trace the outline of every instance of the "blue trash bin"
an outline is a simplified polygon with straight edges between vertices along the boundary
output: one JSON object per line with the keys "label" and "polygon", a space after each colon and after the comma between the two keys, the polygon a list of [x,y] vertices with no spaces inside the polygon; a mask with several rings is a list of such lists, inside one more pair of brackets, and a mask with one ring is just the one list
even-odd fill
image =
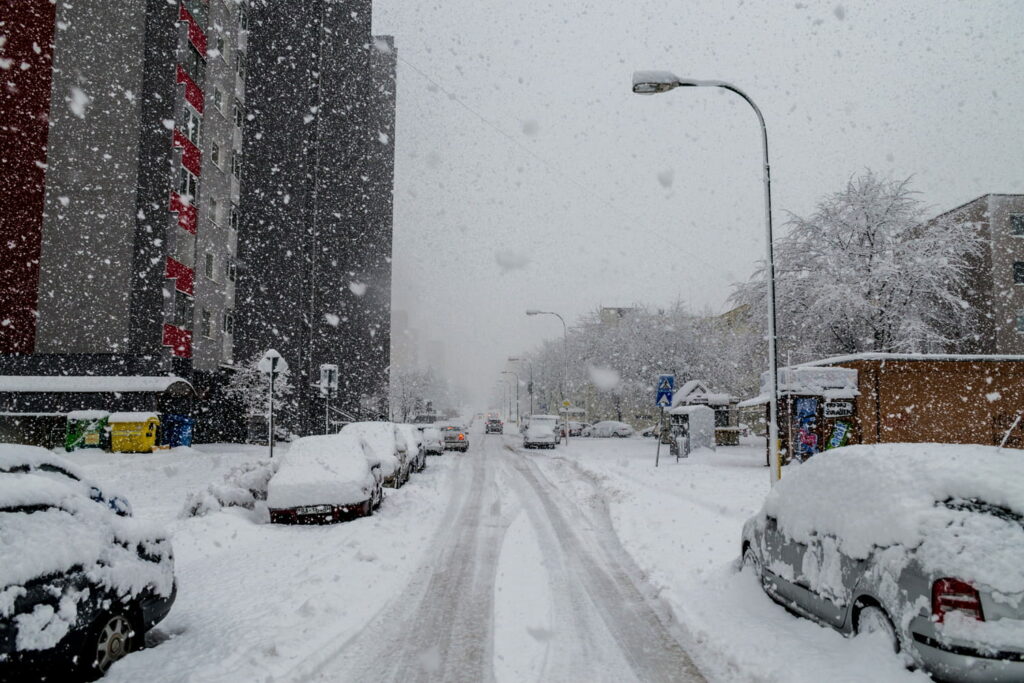
{"label": "blue trash bin", "polygon": [[164,431],[166,442],[169,447],[188,446],[192,446],[195,422],[194,418],[182,415],[173,414],[165,415],[164,422]]}

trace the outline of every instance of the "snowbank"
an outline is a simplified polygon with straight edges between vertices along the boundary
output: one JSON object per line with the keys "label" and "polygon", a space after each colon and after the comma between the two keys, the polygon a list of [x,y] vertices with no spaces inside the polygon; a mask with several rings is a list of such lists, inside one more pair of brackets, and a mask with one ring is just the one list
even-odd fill
{"label": "snowbank", "polygon": [[280,465],[281,460],[269,460],[243,463],[229,470],[223,477],[224,484],[211,484],[204,490],[187,493],[185,504],[180,514],[181,517],[202,516],[226,507],[239,507],[249,509],[254,509],[256,502],[266,500],[268,484]]}
{"label": "snowbank", "polygon": [[[853,558],[865,559],[874,548],[911,550],[926,571],[939,570],[1010,593],[1024,592],[1024,529],[1019,520],[1024,514],[1024,458],[1019,451],[1004,451],[990,446],[933,444],[888,444],[851,446],[823,452],[801,466],[788,468],[785,475],[769,494],[761,514],[776,518],[781,531],[791,538],[809,543],[813,536],[834,536],[837,550]],[[1017,516],[1017,521],[969,510],[975,500]],[[889,562],[907,562],[906,552],[886,552]]]}
{"label": "snowbank", "polygon": [[[360,503],[370,498],[376,482],[371,472],[367,454],[369,447],[363,440],[350,433],[304,437],[296,440],[282,460],[277,472],[269,482],[267,490],[267,506],[276,509],[318,504],[349,505]],[[370,452],[370,459],[376,460]]]}

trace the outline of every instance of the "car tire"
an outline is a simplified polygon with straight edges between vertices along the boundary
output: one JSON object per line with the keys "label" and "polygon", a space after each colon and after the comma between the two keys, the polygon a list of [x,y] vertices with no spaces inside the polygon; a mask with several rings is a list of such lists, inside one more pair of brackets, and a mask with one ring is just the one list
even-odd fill
{"label": "car tire", "polygon": [[761,562],[756,553],[750,545],[747,545],[744,551],[742,559],[742,566],[751,568],[758,580],[761,581],[763,575]]}
{"label": "car tire", "polygon": [[142,635],[123,610],[115,609],[100,616],[89,629],[78,658],[78,666],[85,680],[94,680],[104,675],[114,663],[137,649],[142,639]]}
{"label": "car tire", "polygon": [[364,517],[368,517],[372,516],[374,508],[372,495],[363,505],[360,516]]}
{"label": "car tire", "polygon": [[875,605],[869,605],[862,608],[857,614],[856,627],[857,635],[872,633],[884,633],[890,642],[894,653],[900,652],[900,641],[892,621],[883,609]]}

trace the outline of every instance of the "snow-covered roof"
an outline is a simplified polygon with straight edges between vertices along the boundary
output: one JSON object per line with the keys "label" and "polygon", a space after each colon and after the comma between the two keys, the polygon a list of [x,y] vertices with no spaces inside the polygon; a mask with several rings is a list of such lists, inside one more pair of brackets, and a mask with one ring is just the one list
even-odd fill
{"label": "snow-covered roof", "polygon": [[137,392],[161,393],[180,383],[182,387],[175,387],[176,391],[187,389],[190,394],[193,390],[192,385],[182,378],[175,376],[120,376],[58,375],[52,376],[0,375],[0,392],[12,392],[33,393],[48,392],[61,393],[65,392],[76,393],[114,393]]}
{"label": "snow-covered roof", "polygon": [[[778,392],[780,396],[792,395],[803,396],[820,396],[828,400],[851,399],[860,395],[858,388],[858,370],[842,367],[801,365],[790,367],[778,368]],[[770,395],[770,373],[764,372],[761,376],[761,390],[759,396],[740,402],[737,407],[748,407],[768,403]]]}
{"label": "snow-covered roof", "polygon": [[855,354],[835,356],[799,364],[795,367],[812,367],[827,366],[847,362],[872,360],[885,361],[945,361],[968,362],[990,362],[1007,361],[1024,362],[1024,355],[972,354],[877,353],[873,351]]}
{"label": "snow-covered roof", "polygon": [[712,414],[713,418],[713,410],[709,407],[705,405],[681,405],[666,411],[670,414],[675,415],[698,415],[706,411]]}
{"label": "snow-covered roof", "polygon": [[728,393],[714,392],[709,392],[705,380],[689,380],[673,393],[673,406],[688,404],[703,404],[715,406],[729,405],[737,399]]}
{"label": "snow-covered roof", "polygon": [[126,423],[145,422],[151,419],[159,419],[158,414],[151,412],[118,412],[109,414],[108,423]]}

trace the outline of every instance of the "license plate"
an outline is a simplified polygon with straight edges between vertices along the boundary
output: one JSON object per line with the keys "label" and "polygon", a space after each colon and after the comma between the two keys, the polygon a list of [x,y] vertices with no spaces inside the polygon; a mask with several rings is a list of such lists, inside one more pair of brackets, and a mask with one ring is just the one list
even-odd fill
{"label": "license plate", "polygon": [[297,514],[301,515],[320,514],[331,513],[331,506],[327,505],[316,505],[314,506],[308,506],[297,508]]}

